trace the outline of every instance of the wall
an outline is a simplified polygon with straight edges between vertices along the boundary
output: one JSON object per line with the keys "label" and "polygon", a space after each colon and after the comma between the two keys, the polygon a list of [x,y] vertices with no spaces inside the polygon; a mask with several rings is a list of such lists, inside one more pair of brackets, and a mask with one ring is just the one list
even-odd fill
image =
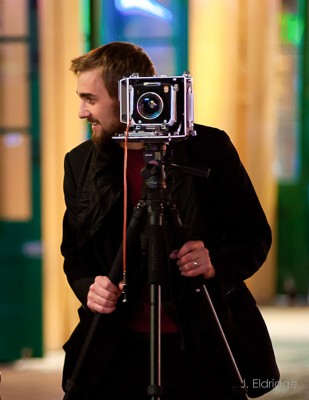
{"label": "wall", "polygon": [[58,348],[64,343],[76,321],[76,309],[78,304],[68,287],[62,268],[63,262],[60,252],[62,221],[64,210],[64,204],[62,187],[63,177],[63,161],[65,153],[83,140],[81,123],[78,117],[78,109],[79,103],[76,93],[76,79],[70,69],[70,60],[79,55],[83,52],[83,38],[80,31],[78,1],[74,0],[41,0],[39,5],[40,29],[41,93],[42,130],[41,135],[42,151],[42,189],[43,206],[44,278],[44,331],[45,349],[51,349]]}
{"label": "wall", "polygon": [[276,244],[276,186],[273,168],[275,155],[276,111],[276,58],[278,42],[278,25],[277,18],[280,2],[264,0],[212,1],[190,0],[189,69],[194,79],[195,101],[195,120],[206,125],[212,125],[227,131],[239,152],[241,158],[250,175],[274,233],[274,243],[268,259],[264,266],[248,283],[259,302],[271,301],[275,292],[276,264],[275,254]]}

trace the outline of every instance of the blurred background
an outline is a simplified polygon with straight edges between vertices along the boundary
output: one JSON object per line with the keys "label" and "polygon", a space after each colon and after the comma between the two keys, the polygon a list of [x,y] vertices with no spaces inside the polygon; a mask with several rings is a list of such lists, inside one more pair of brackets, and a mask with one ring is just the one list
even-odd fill
{"label": "blurred background", "polygon": [[[250,175],[273,231],[274,241],[268,260],[257,274],[247,282],[263,312],[280,355],[285,358],[287,349],[295,350],[308,367],[309,329],[308,311],[309,291],[309,41],[309,3],[304,0],[19,0],[0,0],[0,364],[4,367],[21,360],[43,358],[61,349],[77,322],[77,302],[67,284],[62,268],[63,261],[59,250],[64,209],[62,186],[63,176],[63,160],[65,153],[88,137],[87,125],[78,119],[79,102],[76,93],[76,77],[69,71],[70,60],[99,45],[117,40],[134,42],[143,46],[156,64],[158,74],[180,75],[189,69],[194,81],[195,105],[195,122],[218,127],[228,133]],[[302,393],[300,400],[307,398]]]}

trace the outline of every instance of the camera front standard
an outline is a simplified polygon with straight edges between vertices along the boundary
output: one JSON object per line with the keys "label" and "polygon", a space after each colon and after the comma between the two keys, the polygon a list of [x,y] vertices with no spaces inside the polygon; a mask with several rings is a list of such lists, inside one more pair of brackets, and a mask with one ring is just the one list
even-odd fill
{"label": "camera front standard", "polygon": [[[190,135],[195,135],[193,118],[194,114],[192,78],[188,73],[181,76],[140,77],[134,74],[128,78],[121,79],[119,83],[120,121],[129,126],[128,131],[128,139],[137,141],[160,142],[168,142],[176,139],[180,140],[184,139]],[[125,132],[115,134],[114,139],[125,139]]]}

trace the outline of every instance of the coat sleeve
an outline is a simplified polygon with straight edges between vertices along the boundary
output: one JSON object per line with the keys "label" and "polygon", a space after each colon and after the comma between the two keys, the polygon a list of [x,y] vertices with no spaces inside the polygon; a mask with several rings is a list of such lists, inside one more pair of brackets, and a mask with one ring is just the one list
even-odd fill
{"label": "coat sleeve", "polygon": [[243,165],[235,148],[227,135],[223,135],[220,150],[217,156],[217,181],[215,185],[216,191],[214,209],[215,220],[213,224],[216,235],[216,240],[212,242],[210,254],[213,264],[226,289],[230,288],[253,275],[262,265],[266,259],[272,242],[271,230],[264,212],[248,174]]}
{"label": "coat sleeve", "polygon": [[271,230],[264,212],[248,174],[242,163],[235,147],[227,134],[221,130],[196,124],[197,135],[185,141],[173,143],[173,160],[175,164],[195,167],[199,170],[207,172],[207,177],[184,173],[174,169],[169,169],[173,179],[172,189],[173,199],[180,211],[180,215],[187,237],[191,240],[202,240],[209,250],[211,259],[218,277],[226,292],[252,275],[259,269],[266,259],[272,242]]}
{"label": "coat sleeve", "polygon": [[[84,161],[70,152],[66,154],[64,161],[64,185],[63,185],[66,208],[63,220],[63,234],[61,246],[61,252],[64,258],[64,271],[67,277],[68,282],[77,297],[81,302],[84,307],[86,307],[89,287],[93,282],[97,272],[91,270],[89,266],[89,260],[86,260],[84,255],[77,245],[77,219],[78,215],[77,196],[78,182]],[[85,156],[84,152],[78,152],[79,154],[83,154],[83,158]],[[83,150],[86,150],[86,146],[83,146]]]}

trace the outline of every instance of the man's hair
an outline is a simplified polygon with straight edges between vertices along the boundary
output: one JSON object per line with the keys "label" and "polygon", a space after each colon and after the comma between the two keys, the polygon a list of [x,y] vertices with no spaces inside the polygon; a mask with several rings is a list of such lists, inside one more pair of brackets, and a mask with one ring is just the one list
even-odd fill
{"label": "man's hair", "polygon": [[156,73],[153,63],[144,50],[139,46],[132,43],[124,42],[113,42],[96,48],[83,55],[76,58],[71,61],[71,70],[76,74],[93,69],[100,69],[102,78],[105,86],[109,94],[112,98],[118,98],[118,81],[123,78],[131,76],[133,73],[137,73],[141,76],[154,76]]}

